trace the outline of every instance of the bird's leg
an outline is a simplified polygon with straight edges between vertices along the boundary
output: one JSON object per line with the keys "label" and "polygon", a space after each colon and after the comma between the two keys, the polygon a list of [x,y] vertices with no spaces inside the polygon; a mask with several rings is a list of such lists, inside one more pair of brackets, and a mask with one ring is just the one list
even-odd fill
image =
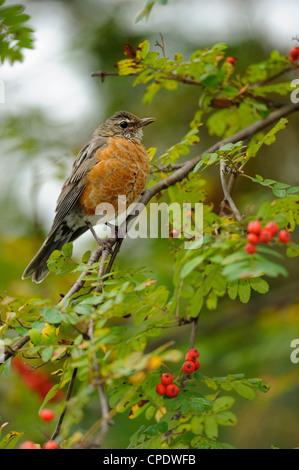
{"label": "bird's leg", "polygon": [[106,252],[111,253],[112,247],[111,241],[109,240],[101,240],[97,235],[91,223],[87,220],[85,220],[85,222],[91,232],[97,243],[102,249],[104,251],[108,251]]}
{"label": "bird's leg", "polygon": [[95,239],[97,243],[97,244],[101,246],[102,244],[102,240],[99,239],[91,223],[87,220],[85,220],[85,222],[89,229]]}
{"label": "bird's leg", "polygon": [[110,223],[111,222],[106,222],[105,225],[109,227],[111,231],[111,236],[113,236],[116,240],[118,237],[118,226]]}

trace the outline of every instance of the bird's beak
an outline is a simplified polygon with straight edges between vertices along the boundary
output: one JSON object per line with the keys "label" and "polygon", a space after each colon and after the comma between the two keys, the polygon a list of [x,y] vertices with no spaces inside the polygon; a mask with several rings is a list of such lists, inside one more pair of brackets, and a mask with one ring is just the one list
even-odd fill
{"label": "bird's beak", "polygon": [[137,125],[138,129],[140,127],[143,127],[155,121],[158,118],[152,117],[148,117],[150,118],[146,118],[140,119],[140,120]]}

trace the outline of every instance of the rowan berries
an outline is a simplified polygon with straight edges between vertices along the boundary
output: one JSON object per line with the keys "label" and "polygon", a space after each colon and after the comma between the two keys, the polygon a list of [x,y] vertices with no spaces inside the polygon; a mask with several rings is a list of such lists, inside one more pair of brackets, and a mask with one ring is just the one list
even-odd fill
{"label": "rowan berries", "polygon": [[180,390],[178,386],[174,384],[170,384],[166,386],[166,394],[167,396],[172,398],[176,397],[179,393]]}
{"label": "rowan berries", "polygon": [[236,59],[234,57],[230,56],[228,56],[225,60],[225,62],[229,63],[234,66],[236,65]]}
{"label": "rowan berries", "polygon": [[194,362],[190,361],[186,361],[182,366],[182,370],[186,373],[189,374],[193,373],[195,369]]}
{"label": "rowan berries", "polygon": [[271,240],[273,236],[270,230],[265,229],[263,230],[262,230],[260,234],[259,239],[262,243],[267,243]]}
{"label": "rowan berries", "polygon": [[265,225],[265,230],[269,230],[272,234],[272,235],[276,235],[276,233],[277,233],[279,229],[278,225],[274,222],[270,222]]}
{"label": "rowan berries", "polygon": [[160,383],[158,384],[157,384],[156,388],[156,392],[160,395],[165,395],[166,391],[166,386],[164,384]]}
{"label": "rowan berries", "polygon": [[248,254],[252,254],[256,253],[256,245],[252,243],[249,243],[245,245],[244,249]]}
{"label": "rowan berries", "polygon": [[50,422],[51,421],[54,419],[55,415],[54,411],[53,411],[49,409],[42,409],[39,414],[40,418],[44,421]]}
{"label": "rowan berries", "polygon": [[279,241],[285,244],[289,242],[291,239],[291,234],[287,231],[288,230],[282,229],[279,233],[278,237]]}
{"label": "rowan berries", "polygon": [[166,386],[172,383],[173,382],[173,378],[171,374],[167,373],[165,373],[161,375],[161,383]]}
{"label": "rowan berries", "polygon": [[198,356],[196,356],[196,354],[191,350],[190,350],[186,353],[185,357],[185,361],[188,361],[195,362],[195,360],[196,360]]}
{"label": "rowan berries", "polygon": [[259,236],[257,234],[253,233],[248,233],[247,238],[247,240],[251,243],[255,245],[258,244],[259,240]]}
{"label": "rowan berries", "polygon": [[289,54],[289,58],[294,62],[296,62],[298,60],[299,56],[299,47],[294,47],[290,50]]}
{"label": "rowan berries", "polygon": [[53,440],[50,440],[44,444],[43,447],[45,449],[58,449],[59,447],[58,443],[57,442]]}
{"label": "rowan berries", "polygon": [[26,441],[20,445],[20,449],[36,449],[40,448],[40,447],[31,441]]}
{"label": "rowan berries", "polygon": [[256,220],[248,223],[247,228],[248,233],[253,233],[258,235],[261,231],[262,230],[262,226],[260,222],[257,220]]}

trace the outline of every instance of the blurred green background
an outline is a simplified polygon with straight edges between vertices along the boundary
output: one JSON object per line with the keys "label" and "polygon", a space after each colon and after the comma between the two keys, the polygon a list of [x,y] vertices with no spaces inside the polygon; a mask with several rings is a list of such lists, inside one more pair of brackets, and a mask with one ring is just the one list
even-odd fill
{"label": "blurred green background", "polygon": [[[135,23],[136,14],[144,7],[145,0],[64,0],[57,1],[27,0],[22,2],[31,18],[30,25],[35,31],[35,50],[25,52],[25,62],[1,66],[0,77],[5,83],[5,104],[0,104],[1,125],[0,130],[1,159],[0,192],[1,227],[0,240],[0,295],[38,297],[49,297],[57,302],[60,293],[66,293],[75,277],[58,278],[51,275],[40,285],[21,280],[22,272],[39,247],[51,225],[57,197],[63,181],[69,173],[74,157],[98,125],[117,110],[125,109],[141,117],[156,116],[159,121],[146,129],[144,141],[146,147],[157,146],[157,157],[188,131],[188,124],[198,107],[199,90],[181,84],[174,94],[163,89],[151,104],[142,104],[143,86],[132,88],[132,77],[107,77],[104,83],[90,75],[96,70],[115,71],[114,64],[123,57],[123,44],[128,43],[135,47],[144,39],[150,40],[152,50],[159,50],[156,45],[164,37],[168,57],[180,51],[186,59],[195,50],[221,41],[229,44],[228,54],[238,58],[237,68],[242,72],[250,63],[264,60],[274,48],[286,56],[290,48],[297,44],[292,39],[298,32],[299,3],[291,0],[267,1],[170,0],[167,6],[156,5],[147,21]],[[299,446],[299,364],[292,364],[290,342],[299,336],[299,297],[298,262],[297,258],[284,260],[289,273],[289,278],[267,279],[271,286],[270,293],[263,296],[256,294],[248,304],[222,299],[216,312],[201,312],[196,346],[201,350],[202,373],[211,377],[243,372],[249,377],[261,377],[270,383],[271,391],[252,402],[238,400],[234,409],[240,418],[236,427],[222,428],[220,440],[243,448],[268,448],[272,444],[287,448]],[[41,402],[39,396],[25,386],[21,376],[15,369],[10,375],[0,379],[0,416],[16,431],[26,430],[26,438],[38,441],[43,425],[36,426],[36,414]],[[248,167],[248,174],[258,173],[281,182],[298,185],[298,136],[299,116],[291,116],[289,126],[279,134],[275,145],[264,148]],[[166,239],[126,241],[117,260],[121,268],[146,266],[157,280],[172,290],[172,266],[171,243]],[[271,191],[243,180],[236,182],[235,199],[244,214],[254,213],[263,201],[272,198]],[[128,443],[126,438],[143,423],[143,416],[132,421],[121,415],[115,419],[117,426],[112,428],[105,441],[105,448],[125,447]],[[217,212],[222,197],[217,168],[206,172],[208,201],[213,203]],[[189,327],[181,327],[166,334],[151,344],[151,349],[173,338],[178,348],[188,348]],[[74,257],[79,259],[83,252],[96,246],[88,233],[75,243]],[[192,151],[191,156],[201,152],[217,139],[202,128],[200,132],[201,141]],[[83,425],[87,429],[92,424],[97,403],[91,403],[86,407]]]}

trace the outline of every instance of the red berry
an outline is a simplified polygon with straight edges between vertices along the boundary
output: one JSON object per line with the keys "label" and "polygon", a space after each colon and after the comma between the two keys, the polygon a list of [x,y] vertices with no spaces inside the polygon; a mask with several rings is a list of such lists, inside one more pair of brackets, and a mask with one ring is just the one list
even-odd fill
{"label": "red berry", "polygon": [[179,387],[177,385],[173,384],[170,384],[166,386],[166,394],[167,396],[172,398],[177,396],[179,392]]}
{"label": "red berry", "polygon": [[166,391],[166,386],[164,384],[160,383],[156,386],[156,392],[160,395],[165,395]]}
{"label": "red berry", "polygon": [[266,229],[265,229],[261,231],[259,239],[261,243],[267,243],[271,240],[273,236],[271,231]]}
{"label": "red berry", "polygon": [[278,225],[274,222],[270,222],[266,224],[265,229],[265,230],[269,230],[272,234],[272,235],[276,235],[276,233],[277,233],[279,229]]}
{"label": "red berry", "polygon": [[228,56],[225,60],[225,62],[229,63],[234,66],[236,65],[236,59],[234,57],[230,56]]}
{"label": "red berry", "polygon": [[257,234],[253,233],[248,233],[247,238],[247,240],[251,243],[255,245],[259,243],[259,236]]}
{"label": "red berry", "polygon": [[195,369],[194,362],[191,361],[187,361],[183,364],[182,369],[185,373],[189,374],[193,373]]}
{"label": "red berry", "polygon": [[245,245],[244,249],[248,254],[252,254],[256,253],[256,245],[253,244],[253,243],[249,243]]}
{"label": "red berry", "polygon": [[199,369],[201,364],[200,363],[197,359],[194,364],[194,366],[195,370]]}
{"label": "red berry", "polygon": [[197,358],[196,354],[191,350],[187,352],[185,356],[185,361],[188,361],[195,362],[195,361]]}
{"label": "red berry", "polygon": [[287,231],[288,230],[282,229],[279,233],[278,237],[279,241],[285,244],[289,242],[291,239],[291,234]]}
{"label": "red berry", "polygon": [[257,220],[249,222],[247,226],[247,230],[249,233],[253,233],[258,234],[261,232],[262,228],[262,227],[261,223]]}
{"label": "red berry", "polygon": [[44,444],[43,447],[45,449],[58,449],[59,447],[58,443],[57,442],[53,440],[50,440]]}
{"label": "red berry", "polygon": [[161,375],[161,383],[166,386],[167,385],[171,384],[173,380],[173,379],[172,375],[168,373],[165,373]]}
{"label": "red berry", "polygon": [[44,409],[40,411],[39,415],[42,420],[49,422],[53,420],[55,416],[55,414],[52,410],[48,409]]}
{"label": "red berry", "polygon": [[200,353],[199,353],[198,349],[194,348],[191,349],[187,352],[190,352],[195,353],[193,354],[197,357],[199,357]]}
{"label": "red berry", "polygon": [[25,442],[21,444],[20,449],[37,449],[39,448],[36,444],[31,441],[25,441]]}
{"label": "red berry", "polygon": [[294,47],[290,50],[289,54],[289,58],[293,61],[294,61],[294,62],[298,60],[299,56],[299,47]]}

